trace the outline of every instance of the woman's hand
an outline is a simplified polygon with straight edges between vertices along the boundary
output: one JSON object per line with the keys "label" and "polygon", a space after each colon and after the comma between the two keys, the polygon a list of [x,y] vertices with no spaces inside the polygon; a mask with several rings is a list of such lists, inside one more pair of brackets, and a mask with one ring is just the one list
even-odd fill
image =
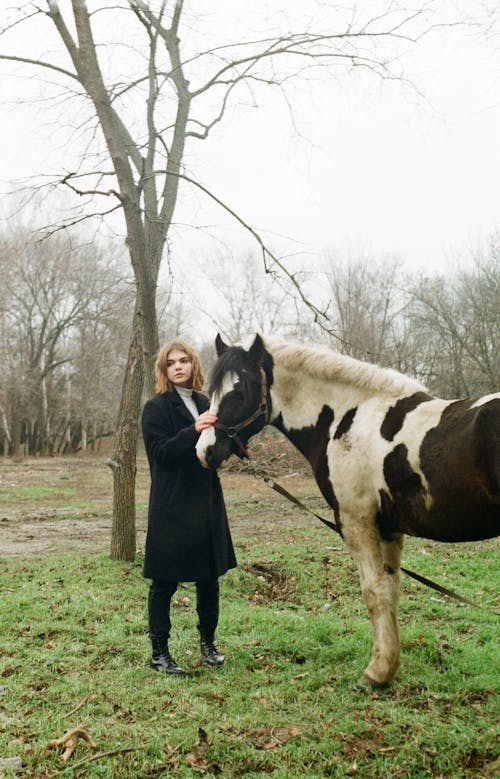
{"label": "woman's hand", "polygon": [[209,411],[205,411],[196,419],[195,423],[195,427],[196,431],[200,433],[204,430],[214,425],[217,420],[217,415]]}

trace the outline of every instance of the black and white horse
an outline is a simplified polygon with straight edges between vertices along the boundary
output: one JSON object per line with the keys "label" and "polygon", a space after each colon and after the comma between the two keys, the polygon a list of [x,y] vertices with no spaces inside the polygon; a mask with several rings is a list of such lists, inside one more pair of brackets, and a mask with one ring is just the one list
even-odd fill
{"label": "black and white horse", "polygon": [[257,335],[249,349],[238,346],[226,346],[218,336],[216,344],[219,357],[211,377],[211,410],[219,415],[216,426],[202,432],[197,447],[198,457],[204,466],[216,468],[232,454],[244,455],[248,439],[269,423],[279,429],[308,458],[321,492],[333,510],[338,527],[358,566],[363,597],[369,611],[373,635],[372,655],[361,681],[375,687],[389,684],[398,667],[400,648],[397,614],[400,580],[400,561],[404,534],[450,542],[488,539],[500,533],[500,393],[473,400],[445,400],[433,397],[417,382],[401,374],[324,349]]}

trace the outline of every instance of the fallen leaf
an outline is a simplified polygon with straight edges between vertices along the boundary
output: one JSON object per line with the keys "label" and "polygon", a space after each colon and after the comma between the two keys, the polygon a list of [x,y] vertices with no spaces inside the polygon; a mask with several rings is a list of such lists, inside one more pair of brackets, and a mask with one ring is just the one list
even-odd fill
{"label": "fallen leaf", "polygon": [[195,751],[186,755],[186,762],[188,766],[201,773],[205,773],[208,769],[208,762],[204,755],[197,754],[198,750]]}
{"label": "fallen leaf", "polygon": [[282,746],[287,743],[290,739],[298,735],[302,732],[298,726],[293,725],[287,726],[262,727],[247,733],[255,747],[266,750],[274,749]]}

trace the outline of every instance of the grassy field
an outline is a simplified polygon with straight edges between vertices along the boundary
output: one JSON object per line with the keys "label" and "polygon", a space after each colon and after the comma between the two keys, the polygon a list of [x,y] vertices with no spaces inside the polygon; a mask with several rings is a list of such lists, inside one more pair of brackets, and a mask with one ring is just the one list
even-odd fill
{"label": "grassy field", "polygon": [[[25,553],[0,554],[2,605],[0,612],[0,759],[21,758],[23,767],[15,774],[6,769],[4,775],[42,778],[51,776],[150,779],[158,777],[271,777],[285,779],[324,777],[492,777],[498,775],[498,616],[449,602],[405,578],[401,604],[402,664],[393,688],[375,693],[355,686],[370,653],[370,631],[354,566],[337,537],[287,505],[266,487],[239,473],[226,474],[224,483],[239,565],[222,579],[222,610],[218,639],[227,661],[221,669],[209,669],[199,663],[193,585],[183,585],[175,596],[171,650],[190,675],[179,680],[150,672],[146,623],[146,584],[141,575],[141,554],[133,564],[110,562],[101,532],[92,547],[92,524],[109,520],[109,480],[104,467],[85,459],[0,464],[1,530],[37,525],[32,547],[27,539]],[[497,582],[498,545],[496,541],[455,547],[409,539],[404,564],[475,599],[494,605]],[[59,522],[66,532],[66,551],[38,551],[46,526]],[[95,743],[93,747],[82,738],[66,764],[60,762],[65,747],[47,745],[79,726]],[[314,486],[308,477],[296,473],[286,484],[320,507]],[[139,536],[143,535],[147,472],[143,462],[139,471]],[[91,537],[82,543],[83,531],[71,541],[69,518]]]}

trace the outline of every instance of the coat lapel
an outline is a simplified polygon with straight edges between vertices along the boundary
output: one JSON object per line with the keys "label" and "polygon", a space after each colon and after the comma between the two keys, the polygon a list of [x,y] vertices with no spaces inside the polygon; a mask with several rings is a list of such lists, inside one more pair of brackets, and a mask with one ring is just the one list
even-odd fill
{"label": "coat lapel", "polygon": [[175,411],[175,414],[186,420],[187,422],[191,424],[194,422],[194,418],[182,400],[179,394],[175,390],[168,394]]}
{"label": "coat lapel", "polygon": [[193,392],[193,399],[197,407],[200,414],[207,410],[210,404],[208,398],[204,394],[194,391]]}

